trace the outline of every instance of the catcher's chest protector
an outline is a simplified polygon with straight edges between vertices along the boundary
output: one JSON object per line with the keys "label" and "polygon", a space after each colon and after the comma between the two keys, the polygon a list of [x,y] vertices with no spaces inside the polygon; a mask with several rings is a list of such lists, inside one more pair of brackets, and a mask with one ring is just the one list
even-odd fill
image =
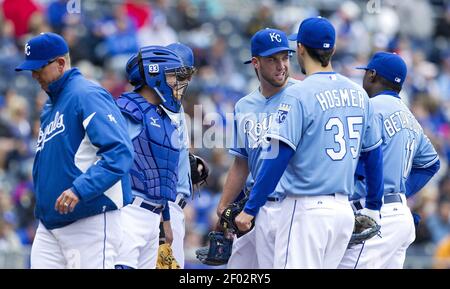
{"label": "catcher's chest protector", "polygon": [[179,136],[169,117],[163,110],[156,106],[147,102],[143,97],[136,93],[128,93],[121,96],[117,101],[120,109],[134,119],[142,124],[143,128],[140,134],[132,140],[135,153],[135,158],[130,173],[131,177],[132,189],[147,195],[151,198],[165,198],[174,201],[176,197],[177,177],[180,144],[178,137],[171,137],[174,135]]}

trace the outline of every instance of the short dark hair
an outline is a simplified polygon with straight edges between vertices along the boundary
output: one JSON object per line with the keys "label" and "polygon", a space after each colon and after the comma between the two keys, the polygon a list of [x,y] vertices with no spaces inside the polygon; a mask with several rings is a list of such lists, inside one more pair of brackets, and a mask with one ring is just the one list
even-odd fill
{"label": "short dark hair", "polygon": [[334,49],[316,49],[306,46],[304,46],[307,52],[311,57],[313,59],[319,62],[320,62],[322,67],[326,67],[330,63],[332,55],[333,55]]}
{"label": "short dark hair", "polygon": [[376,76],[375,76],[382,86],[387,89],[392,90],[398,93],[401,91],[402,87],[400,84],[396,84],[392,82],[387,80],[383,77],[377,74]]}

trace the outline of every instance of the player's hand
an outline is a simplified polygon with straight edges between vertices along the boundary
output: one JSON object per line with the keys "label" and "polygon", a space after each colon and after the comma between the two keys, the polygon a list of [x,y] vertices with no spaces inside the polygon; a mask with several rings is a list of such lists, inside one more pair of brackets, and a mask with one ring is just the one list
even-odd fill
{"label": "player's hand", "polygon": [[79,198],[77,196],[71,189],[67,189],[60,195],[56,201],[55,206],[55,210],[59,212],[61,214],[66,214],[73,211],[75,207],[78,203],[79,202]]}
{"label": "player's hand", "polygon": [[214,227],[214,231],[217,232],[222,232],[225,238],[228,239],[232,240],[233,239],[235,234],[234,234],[232,230],[224,229],[219,219],[216,223]]}
{"label": "player's hand", "polygon": [[254,217],[242,211],[235,219],[235,221],[236,225],[241,232],[245,232],[250,230],[252,226],[252,221]]}
{"label": "player's hand", "polygon": [[220,218],[223,212],[227,207],[228,206],[224,206],[219,203],[219,204],[216,210],[216,213],[220,220]]}
{"label": "player's hand", "polygon": [[163,226],[165,239],[165,243],[172,245],[173,241],[173,232],[171,227],[171,223],[170,220],[168,221],[163,221]]}
{"label": "player's hand", "polygon": [[380,222],[380,217],[381,219],[380,212],[381,211],[376,210],[372,210],[367,208],[364,208],[358,212],[362,215],[365,215],[371,217],[378,225]]}

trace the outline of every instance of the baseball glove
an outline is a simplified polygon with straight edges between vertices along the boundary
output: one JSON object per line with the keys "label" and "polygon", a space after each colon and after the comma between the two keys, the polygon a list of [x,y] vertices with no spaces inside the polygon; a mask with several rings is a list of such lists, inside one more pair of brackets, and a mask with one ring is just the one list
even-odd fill
{"label": "baseball glove", "polygon": [[203,247],[196,250],[196,257],[204,264],[213,266],[226,265],[231,255],[233,240],[225,237],[223,232],[212,231],[208,235],[209,242],[209,246]]}
{"label": "baseball glove", "polygon": [[229,205],[222,213],[220,217],[220,224],[225,232],[226,231],[233,233],[237,235],[237,237],[240,237],[250,231],[254,226],[254,218],[252,221],[252,225],[250,230],[245,232],[241,231],[240,231],[235,222],[235,219],[243,209],[249,197],[249,192],[246,192],[246,196],[237,202],[234,202]]}
{"label": "baseball glove", "polygon": [[[191,176],[192,184],[195,185],[201,185],[206,182],[206,180],[209,175],[209,167],[206,161],[202,159],[202,158],[191,153],[189,153],[189,158],[191,170]],[[201,170],[198,169],[200,165],[202,166]]]}
{"label": "baseball glove", "polygon": [[355,216],[355,223],[353,232],[349,243],[349,247],[362,243],[378,234],[380,230],[380,227],[374,219],[368,216],[357,213]]}
{"label": "baseball glove", "polygon": [[156,267],[158,269],[180,269],[180,267],[174,256],[171,248],[169,244],[165,243],[166,244],[161,244],[158,249],[158,257]]}

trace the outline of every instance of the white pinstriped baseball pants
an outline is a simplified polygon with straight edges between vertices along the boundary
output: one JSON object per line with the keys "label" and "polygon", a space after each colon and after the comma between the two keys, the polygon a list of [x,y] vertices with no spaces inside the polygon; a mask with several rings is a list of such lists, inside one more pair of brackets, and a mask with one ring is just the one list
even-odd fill
{"label": "white pinstriped baseball pants", "polygon": [[380,211],[381,216],[380,223],[380,236],[375,236],[370,239],[365,241],[363,245],[357,245],[347,250],[339,266],[340,269],[402,269],[406,256],[406,250],[415,239],[415,231],[414,222],[404,194],[399,194],[403,202],[398,202],[383,204]]}
{"label": "white pinstriped baseball pants", "polygon": [[274,265],[274,255],[275,239],[281,207],[281,202],[275,201],[267,201],[265,205],[260,209],[255,222],[255,226],[252,231],[237,239],[233,243],[232,255],[229,260],[227,268],[234,269],[272,269]]}
{"label": "white pinstriped baseball pants", "polygon": [[160,215],[140,207],[133,204],[130,204],[122,208],[123,240],[121,244],[117,261],[115,265],[125,265],[137,269],[154,269],[156,266],[159,243],[159,235]]}
{"label": "white pinstriped baseball pants", "polygon": [[93,216],[81,219],[69,225],[56,229],[50,230],[46,229],[42,223],[39,224],[32,247],[31,254],[31,269],[114,269],[118,251],[122,239],[121,218],[121,214],[120,210],[115,210]]}
{"label": "white pinstriped baseball pants", "polygon": [[282,202],[275,243],[275,259],[274,268],[279,269],[299,268],[322,269],[333,269],[337,268],[345,252],[353,230],[354,222],[354,216],[353,211],[348,201],[348,196],[341,194],[333,195],[309,196],[294,197],[288,195]]}

